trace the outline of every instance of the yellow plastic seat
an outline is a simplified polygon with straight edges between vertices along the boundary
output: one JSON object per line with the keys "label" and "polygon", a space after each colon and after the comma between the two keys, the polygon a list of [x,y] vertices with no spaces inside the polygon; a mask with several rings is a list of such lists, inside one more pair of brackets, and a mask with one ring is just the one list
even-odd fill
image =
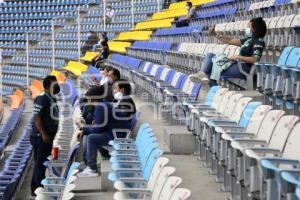
{"label": "yellow plastic seat", "polygon": [[123,41],[140,41],[149,40],[152,33],[152,31],[130,31],[132,32],[128,31],[130,32],[124,32],[120,33],[116,40]]}
{"label": "yellow plastic seat", "polygon": [[184,8],[180,8],[173,10],[175,9],[171,10],[165,10],[160,12],[154,13],[151,19],[152,20],[163,19],[168,18],[172,18],[176,17],[183,16],[187,15],[188,13],[185,7]]}
{"label": "yellow plastic seat", "polygon": [[62,69],[66,70],[66,71],[70,72],[77,77],[81,75],[82,73],[87,71],[88,67],[88,66],[82,63],[74,61],[69,61],[67,66],[63,67]]}
{"label": "yellow plastic seat", "polygon": [[172,22],[175,20],[172,18],[168,19],[164,19],[149,21],[141,22],[136,24],[135,29],[135,30],[152,29],[164,28],[168,28],[172,26]]}
{"label": "yellow plastic seat", "polygon": [[58,83],[63,84],[61,83],[65,83],[66,78],[64,74],[64,73],[54,70],[51,72],[51,75],[56,76]]}
{"label": "yellow plastic seat", "polygon": [[[170,4],[169,8],[168,8],[169,10],[174,9],[185,8],[186,4],[187,1],[181,1],[183,2],[178,2]],[[192,6],[197,6],[208,3],[214,2],[216,0],[190,0],[190,2],[194,5]]]}
{"label": "yellow plastic seat", "polygon": [[126,48],[130,47],[131,45],[131,43],[129,42],[123,42],[113,41],[109,41],[108,43],[110,51],[124,54],[125,52],[126,54]]}
{"label": "yellow plastic seat", "polygon": [[80,58],[81,61],[90,62],[92,62],[95,58],[99,56],[101,54],[98,52],[86,52],[84,56]]}

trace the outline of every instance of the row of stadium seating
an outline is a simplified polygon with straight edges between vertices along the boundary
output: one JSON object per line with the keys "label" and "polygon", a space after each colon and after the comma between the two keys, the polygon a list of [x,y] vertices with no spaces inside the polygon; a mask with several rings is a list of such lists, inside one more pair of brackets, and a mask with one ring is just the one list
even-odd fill
{"label": "row of stadium seating", "polygon": [[[71,60],[76,59],[78,55],[77,29],[77,21],[69,25],[65,25],[61,31],[57,31],[55,35],[55,46],[56,52],[55,67],[57,68],[65,66],[65,62],[61,59]],[[50,68],[52,68],[52,45],[51,36],[46,40],[42,40],[39,38],[32,38],[39,42],[33,50],[30,50],[29,62],[30,72],[30,78],[42,78],[46,74],[51,72]],[[22,72],[26,72],[26,62],[27,60],[25,52],[12,58],[10,62],[5,65],[4,75],[8,79],[3,83],[12,85],[13,80],[16,80],[17,85],[26,84],[26,73],[20,73]],[[98,8],[88,10],[87,14],[81,18],[81,46],[83,46],[90,35],[90,30],[100,31],[104,28],[101,22],[102,9]],[[107,25],[106,29],[108,33],[108,38],[114,37],[114,33],[131,28],[131,23],[121,23],[115,20],[115,22]],[[3,51],[3,55],[13,55],[12,53],[18,52],[16,50],[25,48],[25,42],[19,42],[15,41]],[[136,2],[138,7],[142,7],[144,4],[156,6],[157,2]],[[131,10],[127,10],[126,15],[119,15],[117,12],[115,17],[131,16]],[[147,17],[145,13],[135,20],[143,20]],[[10,70],[15,68],[13,67],[17,67],[19,73],[14,73]],[[11,49],[17,47],[15,51]],[[115,6],[112,4],[113,10]],[[7,76],[9,74],[13,76]]]}
{"label": "row of stadium seating", "polygon": [[[29,140],[31,129],[32,118],[31,117],[28,123],[25,128],[23,133],[16,144],[14,149],[9,156],[5,161],[4,167],[0,173],[1,190],[0,194],[1,198],[7,200],[15,198],[18,192],[26,174],[27,173],[31,158],[32,147]],[[61,133],[65,134],[68,133],[73,133],[72,129],[72,120],[67,117],[71,115],[71,111],[68,106],[65,106],[65,103],[69,103],[74,102],[77,97],[77,92],[72,81],[67,81],[61,84],[62,92],[62,103],[60,106],[60,125],[59,123],[60,130],[58,136],[62,137]],[[35,80],[31,86],[31,91],[35,90],[35,94],[32,95],[37,95],[43,91],[42,87],[41,82]],[[61,162],[66,162],[66,158],[70,149],[67,144],[61,150],[60,154]],[[12,112],[18,111],[20,116],[24,107],[24,102],[19,108],[12,110]],[[18,121],[21,117],[14,115],[11,117],[14,121]],[[9,131],[5,131],[5,133],[9,133]],[[66,138],[66,135],[62,136]],[[58,142],[56,138],[56,143]],[[67,130],[64,128],[67,127]],[[5,126],[1,127],[4,128]]]}
{"label": "row of stadium seating", "polygon": [[6,8],[14,8],[27,7],[46,6],[57,6],[62,5],[60,6],[73,5],[79,5],[86,4],[90,2],[90,0],[78,0],[74,1],[70,0],[50,1],[46,0],[34,0],[30,1],[8,1],[4,3],[0,4],[1,9]]}
{"label": "row of stadium seating", "polygon": [[[112,166],[113,172],[109,174],[109,179],[114,182],[114,186],[117,191],[114,195],[114,199],[120,200],[123,199],[128,199],[136,194],[140,198],[145,198],[144,192],[136,192],[137,190],[147,191],[152,199],[168,199],[173,200],[182,198],[187,199],[192,194],[189,190],[181,188],[181,189],[178,188],[182,181],[180,177],[172,176],[176,169],[166,165],[169,163],[169,159],[165,157],[162,157],[163,151],[158,148],[157,140],[149,124],[142,124],[139,129],[135,140],[126,138],[126,139],[118,138],[110,142],[113,147],[112,156],[110,159]],[[135,169],[136,164],[130,164],[132,161],[140,163],[142,171],[140,175],[131,173],[128,171]],[[133,158],[126,153],[129,151],[135,151],[139,158]],[[144,180],[147,185],[146,187],[138,183],[140,179]]]}

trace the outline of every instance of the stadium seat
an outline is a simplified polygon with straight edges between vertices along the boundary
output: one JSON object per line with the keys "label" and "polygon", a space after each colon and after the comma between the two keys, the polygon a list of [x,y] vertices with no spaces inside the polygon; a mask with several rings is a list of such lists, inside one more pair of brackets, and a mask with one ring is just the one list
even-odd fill
{"label": "stadium seat", "polygon": [[87,52],[86,51],[85,56],[81,57],[80,60],[83,61],[90,63],[98,56],[99,56],[99,53],[97,52]]}
{"label": "stadium seat", "polygon": [[81,75],[82,73],[87,71],[88,67],[88,66],[78,62],[72,61],[70,61],[67,66],[63,67],[62,69],[66,70],[67,71],[72,73],[73,75],[77,77]]}

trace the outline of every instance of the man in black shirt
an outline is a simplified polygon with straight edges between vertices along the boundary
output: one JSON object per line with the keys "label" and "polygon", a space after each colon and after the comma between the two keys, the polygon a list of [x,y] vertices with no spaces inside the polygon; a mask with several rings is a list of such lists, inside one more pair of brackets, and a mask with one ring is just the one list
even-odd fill
{"label": "man in black shirt", "polygon": [[54,138],[58,129],[58,125],[59,121],[58,119],[59,115],[59,110],[56,101],[55,95],[60,92],[60,87],[55,76],[47,76],[43,81],[44,92],[40,95],[34,100],[33,112],[32,133],[31,131],[30,141],[33,147],[34,153],[34,167],[32,180],[31,185],[31,190],[32,196],[35,196],[34,192],[37,188],[42,186],[41,182],[45,177],[45,166],[42,164],[46,161],[48,156],[51,155],[52,146]]}

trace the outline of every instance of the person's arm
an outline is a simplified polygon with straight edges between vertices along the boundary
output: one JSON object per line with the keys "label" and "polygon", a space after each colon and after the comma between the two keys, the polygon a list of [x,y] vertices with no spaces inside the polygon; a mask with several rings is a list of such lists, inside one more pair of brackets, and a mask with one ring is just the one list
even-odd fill
{"label": "person's arm", "polygon": [[50,139],[49,136],[44,128],[42,121],[41,113],[45,112],[45,100],[42,96],[38,96],[36,100],[33,107],[33,121],[36,128],[39,133],[41,134],[43,142],[46,143],[50,143]]}
{"label": "person's arm", "polygon": [[104,132],[108,122],[109,114],[109,109],[107,105],[103,103],[96,105],[94,112],[94,120],[92,125],[87,126],[83,128],[84,132],[84,134],[97,133],[99,133]]}
{"label": "person's arm", "polygon": [[218,35],[217,34],[215,31],[215,27],[210,27],[208,31],[210,35],[214,36],[219,40],[224,43],[230,45],[241,46],[241,40],[239,39],[233,39],[226,37]]}
{"label": "person's arm", "polygon": [[233,61],[239,60],[246,63],[253,64],[257,62],[258,62],[258,61],[257,57],[253,56],[249,57],[248,56],[244,56],[236,55],[237,56],[232,56],[228,58],[231,60],[235,60]]}
{"label": "person's arm", "polygon": [[243,62],[250,63],[248,64],[253,64],[260,61],[260,60],[262,56],[265,45],[264,41],[258,40],[256,40],[253,46],[253,51],[252,56],[243,56],[239,55],[230,57],[229,59],[234,60],[239,60]]}
{"label": "person's arm", "polygon": [[50,139],[49,136],[45,130],[43,126],[42,120],[40,115],[39,114],[35,114],[37,115],[34,115],[33,120],[36,127],[38,131],[41,135],[44,143],[50,143]]}

